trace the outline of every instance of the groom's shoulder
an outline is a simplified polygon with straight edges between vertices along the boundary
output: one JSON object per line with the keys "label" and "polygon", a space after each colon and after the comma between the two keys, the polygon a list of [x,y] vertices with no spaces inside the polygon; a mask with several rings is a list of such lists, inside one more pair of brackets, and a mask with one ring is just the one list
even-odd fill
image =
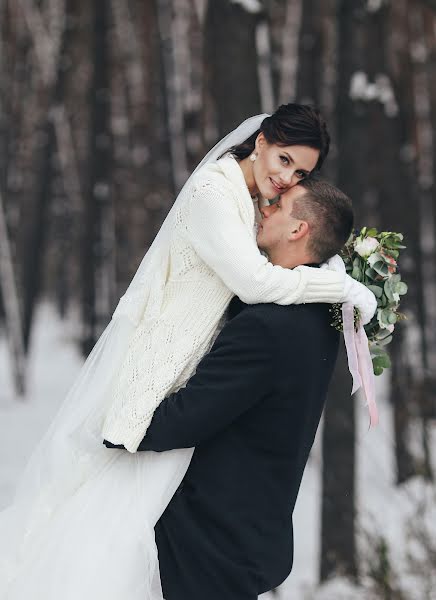
{"label": "groom's shoulder", "polygon": [[235,299],[232,303],[229,309],[229,314],[230,318],[238,318],[240,324],[246,322],[252,325],[254,321],[263,325],[263,329],[267,329],[274,335],[281,337],[288,334],[293,336],[303,334],[306,336],[320,335],[324,332],[329,335],[335,335],[335,331],[331,326],[331,305],[318,303],[288,305],[284,306],[272,303],[267,303],[248,305],[242,303],[239,299]]}

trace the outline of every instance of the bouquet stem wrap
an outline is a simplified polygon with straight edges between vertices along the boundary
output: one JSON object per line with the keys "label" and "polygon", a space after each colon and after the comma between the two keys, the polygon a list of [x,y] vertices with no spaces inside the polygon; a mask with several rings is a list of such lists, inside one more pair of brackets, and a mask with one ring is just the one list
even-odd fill
{"label": "bouquet stem wrap", "polygon": [[352,395],[362,387],[369,413],[370,419],[370,427],[378,425],[378,412],[375,400],[375,384],[372,360],[370,355],[368,339],[362,324],[360,323],[356,332],[354,322],[354,306],[350,303],[344,303],[342,306],[343,328],[344,339],[347,353],[349,369],[353,380]]}

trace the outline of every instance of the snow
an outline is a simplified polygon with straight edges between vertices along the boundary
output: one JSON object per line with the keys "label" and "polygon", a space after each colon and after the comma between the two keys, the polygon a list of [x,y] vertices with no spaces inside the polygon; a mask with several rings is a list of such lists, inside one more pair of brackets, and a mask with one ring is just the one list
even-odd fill
{"label": "snow", "polygon": [[366,591],[342,577],[337,577],[324,585],[317,590],[314,596],[312,596],[313,600],[368,600],[366,593]]}
{"label": "snow", "polygon": [[249,13],[254,14],[261,12],[263,10],[261,2],[258,0],[231,0],[232,3],[240,5],[241,7]]}
{"label": "snow", "polygon": [[382,0],[367,0],[367,8],[368,12],[373,13],[377,12],[378,11],[382,8],[384,1]]}
{"label": "snow", "polygon": [[36,325],[32,337],[28,370],[29,379],[28,386],[30,391],[24,400],[16,400],[13,396],[11,375],[5,340],[0,337],[0,376],[3,384],[0,391],[0,454],[2,458],[0,465],[0,509],[8,504],[11,498],[20,473],[24,468],[31,451],[44,433],[83,363],[74,340],[74,332],[78,330],[77,319],[72,316],[65,322],[61,322],[50,305],[42,304],[38,309],[36,316]]}
{"label": "snow", "polygon": [[[377,378],[378,402],[381,425],[368,431],[368,412],[359,398],[351,400],[357,402],[357,494],[359,563],[363,573],[367,573],[370,562],[374,560],[374,546],[377,539],[384,538],[388,545],[393,581],[400,586],[407,600],[436,600],[436,573],[429,556],[429,551],[436,552],[436,487],[418,476],[399,487],[395,486],[393,431],[391,408],[387,400],[388,377]],[[11,499],[15,485],[30,453],[53,417],[83,363],[75,339],[78,329],[78,319],[71,313],[65,321],[61,321],[50,304],[44,303],[38,309],[35,329],[32,341],[29,370],[31,392],[25,401],[18,401],[13,398],[9,363],[4,338],[0,338],[0,374],[3,385],[0,391],[0,507],[4,507]],[[304,475],[294,514],[295,552],[294,567],[290,576],[280,588],[278,595],[264,594],[261,600],[370,600],[382,597],[372,592],[372,580],[367,576],[363,576],[361,584],[357,586],[343,578],[336,577],[322,586],[318,586],[321,479],[321,427]],[[433,424],[430,434],[433,464],[436,465],[436,428]],[[418,420],[413,435],[418,438],[421,434]]]}
{"label": "snow", "polygon": [[398,106],[395,99],[394,91],[389,78],[386,74],[380,73],[375,76],[374,82],[370,82],[366,73],[362,71],[356,71],[351,77],[349,94],[352,100],[369,102],[374,101],[378,101],[384,106],[385,114],[389,117],[395,117],[398,113]]}

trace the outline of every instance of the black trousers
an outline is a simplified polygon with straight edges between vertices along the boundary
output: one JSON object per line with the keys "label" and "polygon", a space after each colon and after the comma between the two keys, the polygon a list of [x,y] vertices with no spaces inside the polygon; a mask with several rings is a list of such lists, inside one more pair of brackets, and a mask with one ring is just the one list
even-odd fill
{"label": "black trousers", "polygon": [[172,523],[166,512],[155,528],[155,535],[158,552],[160,573],[163,592],[165,600],[258,600],[258,583],[256,574],[244,565],[239,564],[216,552],[211,541],[204,536],[202,542],[197,543],[196,536],[190,537],[191,530],[180,523]]}

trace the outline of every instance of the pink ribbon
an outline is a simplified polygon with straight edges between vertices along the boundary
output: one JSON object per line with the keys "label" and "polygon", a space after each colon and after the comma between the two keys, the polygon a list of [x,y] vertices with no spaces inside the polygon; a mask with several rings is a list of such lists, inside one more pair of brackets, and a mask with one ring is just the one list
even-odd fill
{"label": "pink ribbon", "polygon": [[350,303],[344,303],[342,306],[343,328],[344,337],[348,360],[349,369],[353,380],[352,395],[362,387],[369,413],[370,419],[370,426],[376,426],[379,420],[377,408],[375,400],[375,383],[372,362],[369,350],[369,343],[364,329],[362,324],[360,324],[356,333],[354,325],[354,306]]}

